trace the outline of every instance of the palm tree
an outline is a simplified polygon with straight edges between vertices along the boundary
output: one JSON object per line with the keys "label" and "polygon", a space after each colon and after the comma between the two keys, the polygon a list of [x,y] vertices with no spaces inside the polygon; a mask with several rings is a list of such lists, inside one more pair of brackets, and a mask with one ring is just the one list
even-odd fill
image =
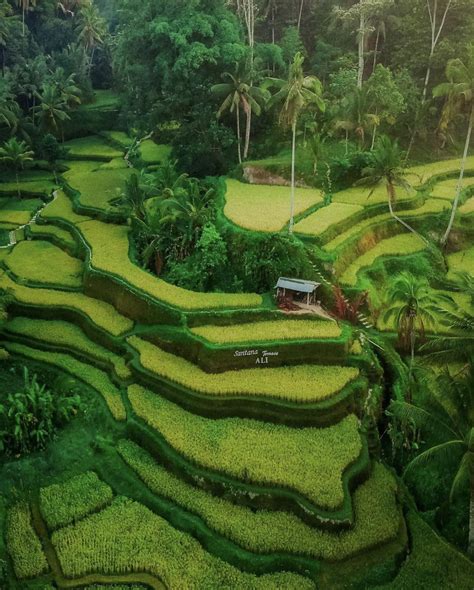
{"label": "palm tree", "polygon": [[[392,142],[388,136],[380,136],[372,153],[372,165],[366,168],[362,172],[363,178],[354,184],[359,185],[368,185],[373,187],[369,194],[369,198],[378,185],[384,181],[386,185],[389,209],[391,216],[407,229],[417,235],[419,235],[411,226],[395,214],[393,206],[396,204],[396,187],[401,186],[408,191],[411,187],[403,177],[402,160],[402,154],[397,141]],[[420,237],[426,242],[426,238]]]}
{"label": "palm tree", "polygon": [[294,221],[295,189],[296,132],[299,115],[308,107],[314,107],[323,112],[325,111],[325,103],[322,97],[323,92],[322,85],[319,79],[313,76],[304,76],[303,67],[304,57],[299,51],[295,56],[293,62],[290,66],[288,79],[284,80],[273,78],[268,79],[268,86],[277,88],[276,92],[269,101],[269,107],[279,103],[283,103],[280,113],[279,119],[282,126],[291,128],[292,134],[291,190],[289,234],[293,232]]}
{"label": "palm tree", "polygon": [[34,152],[29,150],[25,142],[21,141],[20,142],[15,138],[11,138],[2,145],[4,146],[0,148],[0,161],[9,164],[14,169],[15,173],[18,198],[21,198],[18,174],[19,170],[24,168],[25,163],[33,160]]}
{"label": "palm tree", "polygon": [[217,113],[219,119],[227,109],[232,113],[235,111],[236,115],[236,120],[238,144],[238,151],[239,163],[242,163],[240,120],[240,109],[241,107],[246,115],[246,129],[243,159],[247,158],[250,141],[251,125],[251,116],[252,112],[259,116],[261,112],[261,104],[265,101],[266,95],[265,91],[252,85],[249,72],[244,65],[238,65],[234,74],[225,71],[222,76],[227,82],[215,85],[211,88],[211,92],[216,95],[225,97]]}
{"label": "palm tree", "polygon": [[430,446],[414,458],[406,467],[404,476],[427,465],[437,466],[441,474],[449,473],[456,467],[448,498],[450,503],[460,491],[470,489],[470,511],[468,553],[474,558],[474,429],[473,425],[474,413],[474,395],[474,375],[472,361],[467,370],[461,377],[452,377],[448,371],[424,383],[423,392],[426,401],[422,407],[403,401],[393,401],[389,407],[389,413],[396,417],[402,424],[413,424],[416,430],[429,435]]}
{"label": "palm tree", "polygon": [[79,22],[77,26],[78,39],[83,45],[86,53],[89,53],[89,72],[92,67],[95,51],[97,47],[101,46],[104,42],[106,34],[106,25],[104,20],[100,15],[94,4],[86,4],[81,7],[79,15]]}
{"label": "palm tree", "polygon": [[2,54],[1,66],[2,76],[5,72],[5,52],[11,39],[15,37],[15,26],[17,23],[17,16],[13,14],[13,10],[9,3],[5,1],[0,4],[0,47]]}
{"label": "palm tree", "polygon": [[417,337],[424,338],[426,324],[434,325],[436,318],[436,313],[439,308],[440,295],[435,295],[427,281],[421,280],[406,271],[399,274],[389,288],[388,301],[388,308],[384,315],[384,321],[395,319],[398,333],[399,343],[402,348],[410,352],[409,376],[411,376],[415,354],[415,349]]}
{"label": "palm tree", "polygon": [[468,311],[460,309],[455,311],[451,311],[445,308],[439,308],[439,313],[440,321],[448,327],[455,334],[447,336],[440,335],[432,339],[422,346],[422,351],[428,352],[427,359],[445,363],[455,363],[462,362],[465,368],[474,357],[474,315]]}
{"label": "palm tree", "polygon": [[335,118],[333,125],[335,130],[342,130],[345,132],[346,146],[346,155],[348,151],[348,142],[349,134],[352,133],[356,136],[359,144],[359,148],[363,149],[367,132],[376,129],[380,124],[380,119],[377,114],[371,113],[370,97],[368,91],[364,88],[355,88],[354,91],[347,96],[341,101],[339,111]]}
{"label": "palm tree", "polygon": [[35,108],[33,112],[37,112],[39,117],[41,126],[48,131],[55,133],[60,129],[64,142],[63,129],[63,122],[70,119],[67,112],[68,107],[64,99],[59,93],[57,87],[50,84],[43,84],[41,92],[36,94],[40,100],[40,104]]}
{"label": "palm tree", "polygon": [[466,113],[468,117],[468,126],[460,173],[450,218],[446,231],[441,241],[442,244],[446,244],[448,240],[454,221],[459,202],[470,143],[474,121],[474,43],[467,47],[465,60],[455,59],[449,61],[446,68],[446,76],[449,82],[438,85],[433,91],[434,97],[446,97],[446,103],[443,113],[441,126],[447,126],[455,114]]}
{"label": "palm tree", "polygon": [[36,7],[36,0],[16,0],[18,7],[20,7],[22,11],[22,17],[23,35],[24,37],[25,31],[25,13],[29,11],[30,7],[30,5],[34,7],[35,5]]}
{"label": "palm tree", "polygon": [[82,93],[80,89],[76,84],[75,78],[75,74],[66,75],[64,70],[62,67],[58,67],[52,74],[50,79],[50,83],[56,86],[59,95],[67,106],[71,109],[81,104],[81,95]]}
{"label": "palm tree", "polygon": [[15,133],[20,117],[20,109],[18,104],[15,99],[15,96],[12,91],[11,80],[8,76],[2,76],[0,79],[0,127],[4,125],[10,129],[11,133]]}

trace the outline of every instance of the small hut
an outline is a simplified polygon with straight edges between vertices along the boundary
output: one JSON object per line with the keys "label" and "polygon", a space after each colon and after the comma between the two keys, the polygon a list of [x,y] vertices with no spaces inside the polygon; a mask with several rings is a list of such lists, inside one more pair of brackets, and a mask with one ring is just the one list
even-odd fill
{"label": "small hut", "polygon": [[316,303],[316,292],[321,283],[306,280],[294,279],[284,277],[280,277],[275,287],[277,296],[277,301],[280,302],[287,300],[303,303],[310,305]]}

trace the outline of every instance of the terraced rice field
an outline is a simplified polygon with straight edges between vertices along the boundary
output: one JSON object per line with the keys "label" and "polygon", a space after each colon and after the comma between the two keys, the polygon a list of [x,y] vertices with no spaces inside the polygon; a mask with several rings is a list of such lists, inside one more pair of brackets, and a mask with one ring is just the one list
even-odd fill
{"label": "terraced rice field", "polygon": [[[46,572],[60,587],[68,577],[81,586],[103,583],[158,588],[323,588],[327,568],[351,567],[363,573],[380,559],[399,560],[407,543],[395,478],[378,462],[369,458],[367,438],[357,415],[370,387],[377,385],[375,373],[366,371],[371,361],[348,325],[320,318],[269,315],[263,297],[254,294],[196,293],[170,285],[138,267],[130,258],[129,226],[109,220],[111,192],[121,189],[129,171],[122,167],[122,151],[112,146],[127,144],[126,133],[111,133],[70,143],[70,169],[62,175],[69,185],[68,193],[60,191],[27,233],[32,238],[1,252],[0,288],[8,290],[13,303],[11,315],[2,328],[2,345],[13,358],[68,375],[88,388],[101,419],[91,423],[93,442],[79,451],[81,470],[76,469],[73,455],[63,476],[33,490],[29,501],[8,506],[7,541],[18,580],[41,577]],[[229,180],[225,212],[237,225],[258,231],[281,231],[289,220],[289,187],[251,186]],[[363,197],[347,203],[347,192],[324,208],[319,190],[297,189],[297,213],[309,212],[297,225],[298,232],[321,236],[366,211]],[[270,348],[281,353],[278,366],[245,368],[214,373],[202,370],[197,345],[209,352]],[[379,257],[423,251],[424,242],[405,234],[382,240],[347,269],[341,280],[355,283],[359,272],[377,263]],[[338,365],[327,365],[315,353],[310,365],[285,357],[287,346],[342,346]],[[433,197],[403,215],[437,214],[450,205],[449,201]],[[352,226],[325,246],[329,253],[355,237]],[[386,221],[389,215],[377,213],[360,222],[358,231]],[[187,339],[179,355],[167,351],[174,335]],[[145,339],[156,326],[164,341],[163,348]],[[146,145],[151,163],[161,148]],[[319,412],[304,417],[299,407]],[[150,308],[160,315],[147,317]]]}
{"label": "terraced rice field", "polygon": [[426,243],[419,236],[412,234],[402,234],[381,241],[374,247],[358,258],[347,268],[340,278],[342,283],[353,286],[357,284],[357,276],[360,271],[373,265],[379,257],[392,256],[408,255],[422,251],[426,248]]}
{"label": "terraced rice field", "polygon": [[[226,202],[224,210],[225,215],[235,224],[246,229],[259,231],[274,232],[280,231],[290,220],[290,208],[289,203],[290,187],[245,184],[233,179],[227,179],[227,185]],[[295,215],[299,214],[314,206],[323,202],[320,191],[316,189],[297,188],[295,196]]]}

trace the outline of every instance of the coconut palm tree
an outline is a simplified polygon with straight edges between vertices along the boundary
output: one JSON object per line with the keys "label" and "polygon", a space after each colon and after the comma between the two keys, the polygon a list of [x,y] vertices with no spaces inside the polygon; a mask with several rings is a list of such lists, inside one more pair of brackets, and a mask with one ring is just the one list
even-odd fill
{"label": "coconut palm tree", "polygon": [[[229,81],[215,85],[211,88],[211,92],[217,96],[225,97],[217,113],[219,119],[227,110],[232,113],[236,112],[236,120],[238,144],[238,150],[239,164],[247,157],[250,143],[251,127],[251,116],[252,112],[259,116],[261,112],[261,106],[265,101],[267,93],[260,88],[252,85],[250,73],[244,64],[237,66],[235,73],[223,72],[222,78]],[[246,128],[244,150],[242,159],[240,120],[240,111],[241,107],[246,116]]]}
{"label": "coconut palm tree", "polygon": [[9,128],[11,133],[15,133],[20,117],[20,109],[12,90],[12,81],[10,77],[6,76],[2,76],[0,79],[0,127],[5,126]]}
{"label": "coconut palm tree", "polygon": [[346,155],[348,151],[348,142],[349,134],[352,133],[356,136],[360,149],[363,149],[367,133],[377,128],[380,124],[380,117],[376,114],[372,113],[370,96],[366,88],[355,88],[354,91],[347,96],[341,101],[337,114],[334,119],[333,126],[336,131],[341,130],[345,131],[346,147]]}
{"label": "coconut palm tree", "polygon": [[11,138],[2,145],[4,146],[0,148],[0,162],[4,162],[10,165],[15,172],[18,198],[21,198],[18,174],[19,170],[24,168],[25,163],[33,160],[34,152],[29,150],[25,142],[21,141],[20,142],[15,138]]}
{"label": "coconut palm tree", "polygon": [[474,120],[474,44],[470,44],[467,49],[465,59],[453,59],[448,62],[446,69],[446,75],[448,82],[438,85],[433,91],[434,97],[447,97],[440,126],[445,128],[456,114],[465,113],[468,118],[467,132],[458,184],[447,229],[441,241],[443,245],[447,243],[453,225],[459,202],[470,144]]}
{"label": "coconut palm tree", "polygon": [[46,130],[56,133],[60,130],[63,136],[63,123],[70,118],[67,112],[68,107],[64,99],[59,93],[57,87],[51,84],[43,84],[41,92],[36,94],[40,101],[40,105],[36,106],[33,112],[37,113],[42,127]]}
{"label": "coconut palm tree", "polygon": [[[389,211],[392,217],[414,234],[419,235],[409,224],[396,215],[394,211],[394,206],[396,203],[396,187],[401,186],[408,191],[411,187],[404,178],[402,166],[403,157],[397,141],[392,142],[388,136],[380,136],[372,153],[372,164],[362,171],[362,179],[355,183],[357,185],[367,185],[373,187],[368,196],[370,197],[374,190],[381,182],[385,182],[387,191]],[[426,242],[426,239],[421,236],[420,237]]]}
{"label": "coconut palm tree", "polygon": [[292,130],[291,188],[289,233],[293,233],[295,200],[295,171],[296,149],[296,131],[299,117],[304,110],[311,107],[323,112],[325,111],[325,103],[322,96],[323,90],[320,80],[313,76],[305,76],[303,70],[304,56],[298,51],[289,69],[289,75],[287,80],[269,78],[265,85],[275,88],[276,92],[270,99],[268,105],[282,104],[279,119],[281,125]]}
{"label": "coconut palm tree", "polygon": [[470,512],[468,550],[469,556],[474,557],[474,398],[474,376],[472,361],[462,376],[452,377],[447,370],[436,378],[431,377],[423,385],[424,402],[422,407],[405,401],[393,401],[389,407],[389,413],[394,416],[403,424],[411,424],[424,435],[429,434],[429,447],[416,456],[406,467],[404,476],[430,465],[438,468],[440,473],[451,473],[454,466],[455,474],[452,480],[448,498],[450,503],[461,490],[470,490]]}
{"label": "coconut palm tree", "polygon": [[410,352],[409,376],[411,376],[415,354],[416,338],[424,338],[426,325],[434,325],[436,321],[436,314],[441,300],[451,301],[446,297],[435,295],[427,281],[421,280],[406,271],[396,277],[393,283],[389,286],[388,299],[388,308],[384,315],[384,321],[395,320],[400,346],[405,350]]}
{"label": "coconut palm tree", "polygon": [[81,95],[82,93],[80,89],[76,84],[75,78],[75,74],[70,74],[68,77],[62,67],[58,67],[52,74],[50,79],[50,83],[56,86],[59,95],[68,108],[74,108],[81,104]]}
{"label": "coconut palm tree", "polygon": [[96,7],[92,4],[87,3],[82,6],[79,13],[79,21],[77,27],[78,40],[81,42],[85,50],[89,55],[89,64],[88,69],[91,70],[96,49],[101,46],[104,42],[106,34],[106,26],[105,21],[100,15]]}

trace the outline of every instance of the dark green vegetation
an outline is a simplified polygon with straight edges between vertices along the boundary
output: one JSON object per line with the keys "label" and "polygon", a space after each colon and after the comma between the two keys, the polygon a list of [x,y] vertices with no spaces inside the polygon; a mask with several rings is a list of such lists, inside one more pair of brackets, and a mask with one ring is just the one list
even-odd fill
{"label": "dark green vegetation", "polygon": [[[474,22],[470,0],[340,0],[232,0],[66,0],[0,0],[0,589],[15,590],[70,588],[130,590],[199,588],[367,590],[473,589],[474,522],[468,516],[474,504],[473,306],[474,298],[474,158],[471,154],[474,86]],[[317,281],[316,308],[275,296],[274,287],[280,275]]]}

